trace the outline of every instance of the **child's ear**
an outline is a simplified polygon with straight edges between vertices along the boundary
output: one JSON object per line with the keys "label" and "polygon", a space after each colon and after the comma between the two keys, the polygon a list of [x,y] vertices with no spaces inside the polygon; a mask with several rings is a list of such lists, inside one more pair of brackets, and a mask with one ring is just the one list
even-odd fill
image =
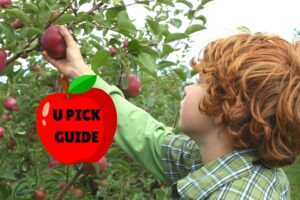
{"label": "child's ear", "polygon": [[219,116],[214,117],[214,124],[217,125],[221,125],[223,121],[222,120],[222,114],[217,115]]}

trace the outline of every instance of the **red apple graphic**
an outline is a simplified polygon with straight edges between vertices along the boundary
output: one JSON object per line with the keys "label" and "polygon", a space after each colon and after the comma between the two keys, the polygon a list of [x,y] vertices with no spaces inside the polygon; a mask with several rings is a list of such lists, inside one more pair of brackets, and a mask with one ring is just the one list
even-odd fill
{"label": "red apple graphic", "polygon": [[59,27],[58,25],[54,25],[54,26],[49,27],[43,35],[41,41],[42,45],[42,49],[46,51],[52,58],[60,59],[65,58],[66,54],[66,46],[64,38],[63,38],[59,32]]}
{"label": "red apple graphic", "polygon": [[0,8],[6,8],[10,6],[11,6],[12,2],[11,0],[0,0]]}
{"label": "red apple graphic", "polygon": [[71,94],[68,100],[66,93],[56,93],[44,98],[37,109],[36,120],[37,131],[41,141],[52,157],[64,164],[72,164],[80,162],[96,162],[105,154],[113,140],[116,128],[117,120],[116,110],[113,102],[109,95],[102,90],[96,88],[92,88],[86,92],[78,94]]}
{"label": "red apple graphic", "polygon": [[44,200],[46,198],[46,194],[43,188],[38,188],[40,189],[35,190],[34,197],[35,200]]}
{"label": "red apple graphic", "polygon": [[3,104],[5,109],[9,110],[10,111],[17,111],[18,109],[17,101],[16,99],[12,97],[8,97],[4,102]]}
{"label": "red apple graphic", "polygon": [[0,126],[0,138],[4,137],[5,131],[5,129],[4,128]]}
{"label": "red apple graphic", "polygon": [[133,74],[123,74],[122,77],[124,81],[122,82],[126,81],[128,86],[126,89],[122,83],[121,88],[120,88],[126,97],[134,97],[138,96],[141,92],[141,90],[142,88],[140,79],[135,75]]}
{"label": "red apple graphic", "polygon": [[110,47],[109,50],[110,55],[113,57],[117,55],[117,51],[114,47]]}
{"label": "red apple graphic", "polygon": [[17,19],[15,20],[11,23],[12,28],[13,27],[16,31],[16,29],[20,29],[20,28],[24,27],[24,24]]}
{"label": "red apple graphic", "polygon": [[5,67],[6,67],[7,55],[5,51],[4,50],[0,50],[0,72],[4,71]]}

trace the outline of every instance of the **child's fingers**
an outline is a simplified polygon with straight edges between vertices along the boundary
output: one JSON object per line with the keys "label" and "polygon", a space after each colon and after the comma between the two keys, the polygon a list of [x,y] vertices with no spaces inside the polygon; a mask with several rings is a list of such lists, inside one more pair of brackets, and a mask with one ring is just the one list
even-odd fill
{"label": "child's fingers", "polygon": [[67,47],[72,46],[74,46],[76,44],[73,38],[73,37],[67,28],[63,26],[60,26],[60,34],[64,37]]}
{"label": "child's fingers", "polygon": [[58,61],[49,56],[47,52],[45,51],[42,52],[42,53],[45,59],[53,65],[58,68],[59,66],[59,65]]}

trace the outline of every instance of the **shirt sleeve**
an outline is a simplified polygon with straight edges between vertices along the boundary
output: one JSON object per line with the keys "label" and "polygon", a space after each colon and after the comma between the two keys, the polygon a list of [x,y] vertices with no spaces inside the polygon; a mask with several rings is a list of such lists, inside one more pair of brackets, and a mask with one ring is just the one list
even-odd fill
{"label": "shirt sleeve", "polygon": [[123,94],[120,89],[113,85],[110,85],[98,76],[94,87],[98,88],[103,90],[110,95],[115,105],[117,112],[117,120],[118,118],[117,128],[114,139],[121,148],[122,149],[139,163],[147,170],[157,178],[166,183],[166,177],[165,177],[161,159],[160,151],[162,142],[166,136],[166,130],[165,125],[155,120],[150,114],[146,112],[142,109],[134,105],[125,99]]}
{"label": "shirt sleeve", "polygon": [[183,178],[187,176],[188,173],[196,170],[203,166],[203,163],[201,159],[199,148],[196,142],[186,135],[180,134],[179,135],[173,134],[168,134],[163,141],[161,148],[161,159],[163,164],[164,174],[166,175],[167,179],[170,184],[174,183]]}

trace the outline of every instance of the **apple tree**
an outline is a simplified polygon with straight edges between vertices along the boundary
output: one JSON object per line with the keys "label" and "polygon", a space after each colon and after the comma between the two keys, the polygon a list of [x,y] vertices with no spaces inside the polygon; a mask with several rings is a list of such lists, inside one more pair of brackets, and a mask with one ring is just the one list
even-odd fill
{"label": "apple tree", "polygon": [[[50,94],[62,91],[57,81],[60,76],[59,72],[44,59],[41,53],[43,49],[41,44],[42,36],[48,28],[58,24],[68,27],[79,46],[85,61],[96,73],[109,83],[118,86],[123,92],[128,100],[147,111],[155,118],[178,133],[176,126],[179,105],[183,92],[183,87],[196,72],[191,70],[187,66],[183,59],[190,48],[191,42],[190,35],[205,29],[206,19],[200,12],[210,0],[195,1],[179,0],[136,1],[106,0],[99,1],[93,0],[21,0],[17,1],[5,0],[0,0],[0,74],[1,78],[0,89],[0,158],[1,162],[0,171],[0,199],[73,199],[73,198],[94,199],[163,199],[170,197],[170,189],[143,169],[120,149],[116,143],[112,144],[105,157],[96,163],[90,164],[63,165],[50,157],[41,144],[37,136],[35,125],[35,112],[41,100]],[[132,7],[146,16],[133,13]],[[142,18],[142,26],[136,22]]]}

